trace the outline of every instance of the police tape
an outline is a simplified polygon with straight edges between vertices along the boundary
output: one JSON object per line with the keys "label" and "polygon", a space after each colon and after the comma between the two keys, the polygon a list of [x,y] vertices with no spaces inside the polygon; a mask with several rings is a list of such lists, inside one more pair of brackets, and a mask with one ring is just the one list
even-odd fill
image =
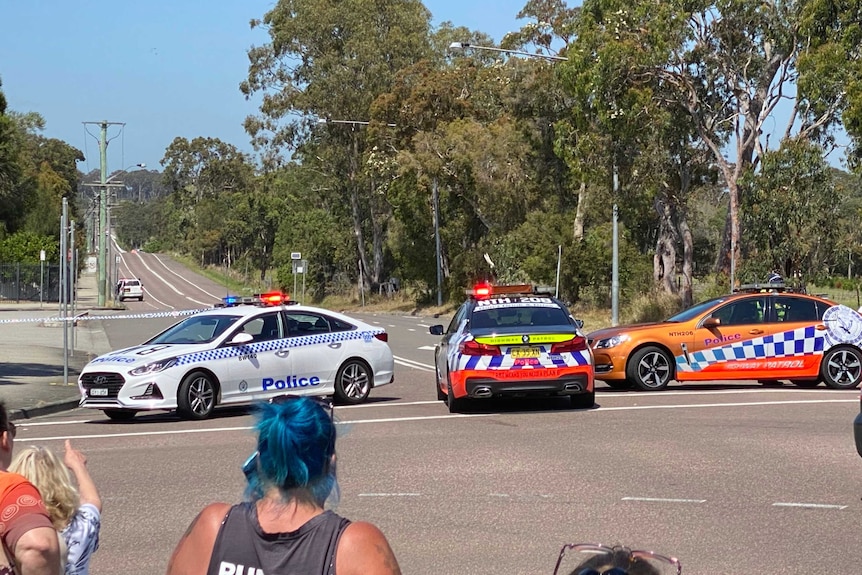
{"label": "police tape", "polygon": [[0,319],[0,325],[22,323],[39,323],[68,322],[90,321],[97,320],[119,320],[146,319],[168,317],[174,317],[176,318],[193,315],[214,309],[213,307],[189,310],[179,310],[134,314],[106,315],[91,316],[87,312],[72,316],[62,316],[39,318],[26,318]]}

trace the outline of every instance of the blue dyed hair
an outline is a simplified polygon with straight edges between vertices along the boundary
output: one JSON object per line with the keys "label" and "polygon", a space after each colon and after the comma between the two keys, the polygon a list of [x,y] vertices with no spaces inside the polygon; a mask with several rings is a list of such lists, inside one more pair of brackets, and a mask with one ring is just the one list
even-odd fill
{"label": "blue dyed hair", "polygon": [[337,499],[337,486],[334,456],[335,452],[336,426],[329,413],[315,401],[305,398],[297,398],[283,403],[263,403],[256,406],[257,461],[247,477],[246,497],[252,500],[260,499],[273,485],[278,488],[284,500],[294,497],[304,498],[303,491],[318,505],[322,506],[332,493]]}

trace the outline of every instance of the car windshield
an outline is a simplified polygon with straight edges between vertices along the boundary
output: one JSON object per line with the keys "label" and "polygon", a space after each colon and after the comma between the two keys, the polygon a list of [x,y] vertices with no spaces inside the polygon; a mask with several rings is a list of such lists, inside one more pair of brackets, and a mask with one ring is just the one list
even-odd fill
{"label": "car windshield", "polygon": [[230,315],[209,315],[205,316],[194,316],[176,324],[148,341],[144,344],[202,344],[212,342],[238,321],[241,317]]}
{"label": "car windshield", "polygon": [[474,330],[481,329],[504,330],[508,328],[521,330],[535,328],[565,327],[568,331],[572,327],[568,317],[562,309],[556,306],[527,307],[521,306],[500,306],[498,307],[478,308],[474,310],[470,322],[470,327]]}
{"label": "car windshield", "polygon": [[696,304],[665,320],[668,323],[675,323],[688,321],[698,316],[707,310],[723,302],[727,299],[727,296],[723,296]]}

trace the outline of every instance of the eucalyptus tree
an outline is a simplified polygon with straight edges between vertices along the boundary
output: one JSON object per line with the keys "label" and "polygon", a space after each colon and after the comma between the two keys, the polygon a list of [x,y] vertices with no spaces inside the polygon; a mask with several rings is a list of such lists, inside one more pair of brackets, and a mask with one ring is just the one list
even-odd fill
{"label": "eucalyptus tree", "polygon": [[[384,266],[383,246],[391,213],[382,202],[374,202],[380,184],[373,173],[366,173],[363,159],[370,148],[368,131],[359,129],[370,117],[371,105],[376,97],[389,91],[396,72],[430,55],[429,35],[430,13],[418,0],[350,0],[334,3],[317,0],[281,0],[262,19],[252,21],[252,26],[266,28],[271,42],[249,50],[250,65],[247,78],[240,87],[245,96],[262,95],[260,114],[246,119],[245,126],[255,145],[270,159],[284,158],[310,140],[320,138],[319,146],[329,149],[329,169],[333,174],[332,184],[350,207],[350,219],[363,276],[367,283],[379,283]],[[355,123],[331,123],[325,133],[311,129],[319,119],[346,121]]]}
{"label": "eucalyptus tree", "polygon": [[164,167],[163,184],[171,193],[166,225],[160,238],[166,245],[192,251],[202,264],[223,264],[230,267],[237,250],[245,251],[248,246],[234,245],[238,231],[236,224],[241,220],[245,226],[262,226],[265,222],[242,220],[230,216],[237,204],[236,198],[253,191],[254,179],[254,167],[249,157],[234,146],[215,138],[198,137],[190,141],[178,136],[168,147],[160,163]]}
{"label": "eucalyptus tree", "polygon": [[749,265],[749,281],[761,281],[764,273],[773,267],[780,270],[789,279],[799,273],[805,278],[822,278],[831,274],[836,263],[835,254],[843,256],[846,252],[836,249],[839,245],[842,219],[853,215],[841,213],[846,203],[836,186],[833,170],[822,157],[822,148],[810,142],[796,139],[787,141],[779,150],[765,152],[761,158],[761,170],[756,178],[750,173],[739,182],[744,190],[742,228],[748,240],[746,247],[753,265]]}
{"label": "eucalyptus tree", "polygon": [[[729,201],[724,241],[716,265],[725,271],[738,258],[740,247],[740,179],[749,169],[757,169],[763,155],[776,140],[803,139],[830,147],[842,116],[859,109],[860,54],[859,1],[836,3],[825,0],[794,1],[762,0],[728,0],[692,2],[675,0],[657,5],[650,1],[591,0],[583,8],[598,23],[623,37],[632,36],[644,39],[645,49],[652,53],[651,60],[631,66],[632,76],[660,81],[675,102],[691,119],[699,139],[707,146],[728,190]],[[784,125],[783,131],[772,133],[773,126]],[[784,109],[789,109],[786,122],[782,122]]]}

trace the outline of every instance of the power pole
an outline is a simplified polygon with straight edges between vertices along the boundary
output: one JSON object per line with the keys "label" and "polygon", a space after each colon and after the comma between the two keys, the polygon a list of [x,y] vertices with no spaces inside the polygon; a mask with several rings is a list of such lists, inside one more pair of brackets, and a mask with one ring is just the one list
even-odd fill
{"label": "power pole", "polygon": [[101,129],[99,141],[100,161],[99,221],[98,238],[98,305],[101,307],[105,306],[108,280],[107,265],[108,236],[109,232],[107,217],[107,148],[108,142],[107,135],[108,125],[124,125],[124,123],[116,122],[102,121],[98,122],[82,122],[86,124],[98,124]]}

